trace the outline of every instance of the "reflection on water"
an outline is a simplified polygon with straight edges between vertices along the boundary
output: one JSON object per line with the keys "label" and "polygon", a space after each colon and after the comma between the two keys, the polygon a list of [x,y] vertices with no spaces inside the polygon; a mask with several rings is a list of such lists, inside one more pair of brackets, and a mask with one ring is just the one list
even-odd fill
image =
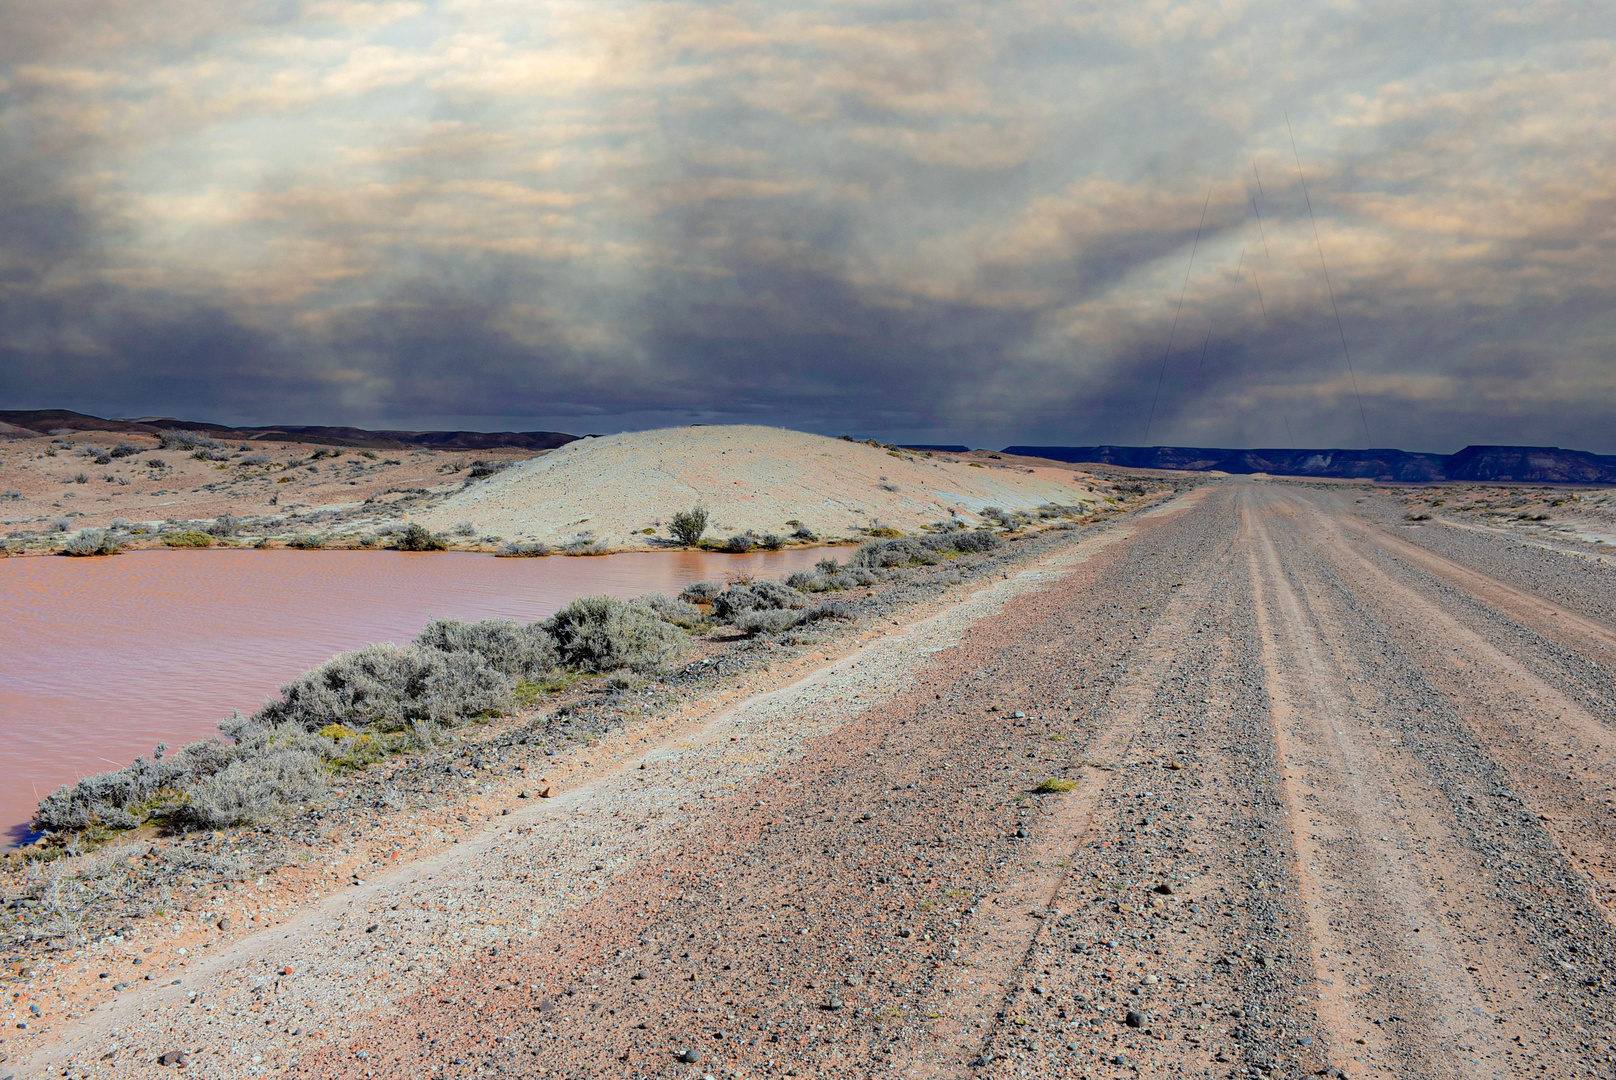
{"label": "reflection on water", "polygon": [[250,713],[290,679],[338,652],[376,641],[407,642],[431,617],[540,619],[579,595],[634,596],[653,591],[675,594],[691,582],[743,573],[776,578],[831,554],[819,549],[735,555],[688,551],[626,554],[591,558],[502,559],[466,553],[239,551],[135,552],[108,559],[18,558],[0,560],[0,826],[18,838],[40,797],[85,775],[121,766],[162,742],[177,746],[216,734],[216,724],[233,708]]}

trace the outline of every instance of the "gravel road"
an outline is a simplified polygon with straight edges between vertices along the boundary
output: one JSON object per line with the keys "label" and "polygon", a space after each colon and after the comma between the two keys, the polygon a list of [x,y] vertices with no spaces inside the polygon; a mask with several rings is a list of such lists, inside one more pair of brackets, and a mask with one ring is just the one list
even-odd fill
{"label": "gravel road", "polygon": [[149,1076],[158,1054],[187,1051],[185,1071],[207,1076],[652,1077],[1616,1076],[1616,714],[1616,571],[1603,562],[1443,526],[1402,527],[1387,496],[1299,484],[1229,481],[1068,543],[1009,575],[880,632],[796,682],[691,719],[656,742],[597,747],[593,780],[505,817],[479,838],[319,901],[296,918],[187,968],[183,983],[125,993],[19,1069],[20,1075]]}

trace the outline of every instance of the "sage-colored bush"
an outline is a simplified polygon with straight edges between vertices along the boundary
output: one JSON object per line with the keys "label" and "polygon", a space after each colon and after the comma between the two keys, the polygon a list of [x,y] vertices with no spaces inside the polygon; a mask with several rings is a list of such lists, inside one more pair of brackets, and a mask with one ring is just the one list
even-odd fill
{"label": "sage-colored bush", "polygon": [[544,623],[545,627],[555,639],[564,663],[590,672],[607,672],[627,668],[644,674],[663,670],[684,648],[685,640],[680,631],[648,608],[607,597],[587,597],[575,600]]}

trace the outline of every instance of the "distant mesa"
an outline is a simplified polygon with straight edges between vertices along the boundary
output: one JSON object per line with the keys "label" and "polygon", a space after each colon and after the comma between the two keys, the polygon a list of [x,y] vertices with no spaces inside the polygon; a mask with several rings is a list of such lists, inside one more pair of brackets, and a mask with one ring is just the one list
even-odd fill
{"label": "distant mesa", "polygon": [[106,432],[156,435],[160,430],[176,428],[200,432],[218,439],[308,443],[383,449],[394,449],[412,446],[436,449],[488,450],[502,447],[547,451],[577,440],[577,435],[546,431],[504,432],[376,430],[342,426],[306,426],[236,427],[164,417],[146,417],[134,419],[106,419],[67,410],[26,410],[22,411],[0,411],[0,437],[22,438],[81,432]]}
{"label": "distant mesa", "polygon": [[1251,474],[1257,473],[1322,478],[1363,479],[1393,482],[1477,481],[1481,482],[1600,484],[1616,483],[1616,456],[1550,447],[1470,446],[1452,455],[1407,452],[1394,449],[1231,449],[1198,447],[1038,446],[1008,446],[1003,453],[1075,463],[1105,464],[1124,467]]}
{"label": "distant mesa", "polygon": [[922,451],[952,453],[968,453],[973,448],[960,444],[902,444],[903,449]]}

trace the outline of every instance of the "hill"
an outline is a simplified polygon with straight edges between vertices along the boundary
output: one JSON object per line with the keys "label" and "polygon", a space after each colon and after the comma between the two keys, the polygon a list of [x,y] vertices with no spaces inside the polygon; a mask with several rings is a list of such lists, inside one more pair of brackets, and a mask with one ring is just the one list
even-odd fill
{"label": "hill", "polygon": [[478,533],[564,544],[586,533],[613,548],[647,543],[646,529],[665,537],[665,524],[675,512],[700,504],[710,510],[712,535],[721,537],[743,532],[790,534],[794,520],[821,536],[856,536],[877,525],[909,531],[956,514],[968,524],[977,524],[985,507],[1027,511],[1048,503],[1072,506],[1102,499],[1093,479],[1064,468],[1022,468],[947,461],[922,453],[768,427],[741,425],[660,429],[578,441],[517,465],[453,495],[418,518],[431,527],[448,529],[468,521]]}
{"label": "hill", "polygon": [[1339,449],[1234,449],[1191,447],[1077,446],[1075,447],[1053,446],[1009,446],[1002,452],[1074,463],[1108,464],[1126,467],[1189,470],[1214,470],[1239,474],[1263,473],[1326,478],[1368,479],[1395,482],[1431,482],[1447,480],[1480,482],[1616,484],[1616,457],[1554,447],[1471,446],[1451,455],[1406,452],[1394,449],[1349,450]]}

